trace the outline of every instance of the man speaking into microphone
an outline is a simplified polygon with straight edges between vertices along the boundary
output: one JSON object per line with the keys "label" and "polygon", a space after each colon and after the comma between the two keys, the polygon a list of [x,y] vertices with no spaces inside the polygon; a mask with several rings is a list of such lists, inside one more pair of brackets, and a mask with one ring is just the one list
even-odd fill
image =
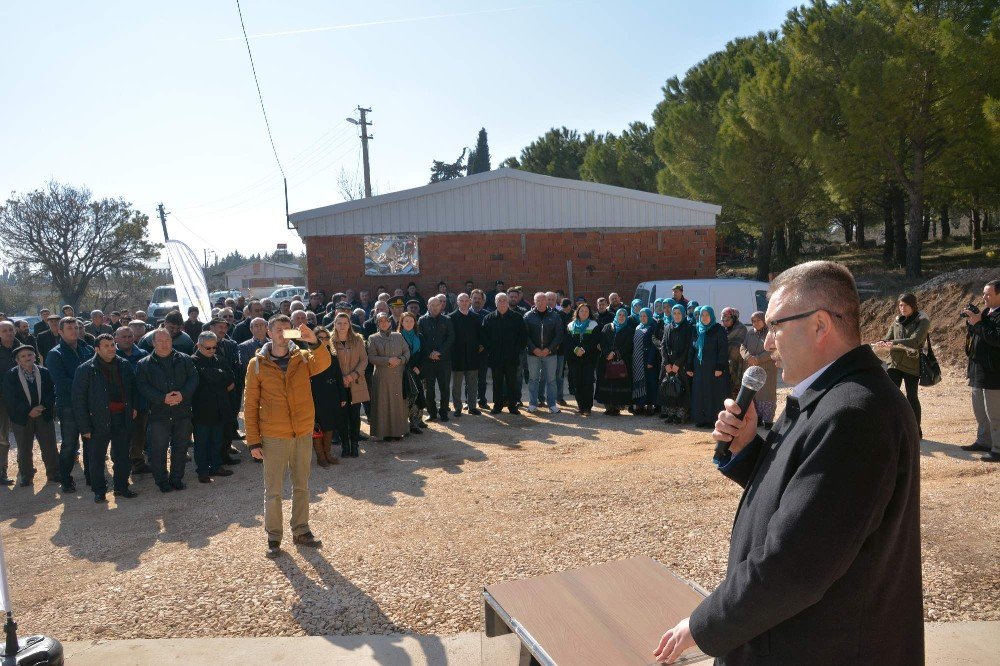
{"label": "man speaking into microphone", "polygon": [[860,345],[859,298],[854,280],[847,268],[833,262],[815,261],[792,267],[773,280],[766,319],[769,330],[765,344],[792,389],[782,416],[765,438],[756,433],[756,412],[751,404],[744,418],[735,402],[728,399],[712,434],[718,442],[729,442],[729,450],[718,457],[719,470],[744,488],[733,525],[726,578],[688,617],[666,633],[653,653],[657,662],[671,663],[693,645],[726,666],[750,664],[828,664],[915,665],[924,664],[919,508],[919,435],[914,414],[868,345]]}

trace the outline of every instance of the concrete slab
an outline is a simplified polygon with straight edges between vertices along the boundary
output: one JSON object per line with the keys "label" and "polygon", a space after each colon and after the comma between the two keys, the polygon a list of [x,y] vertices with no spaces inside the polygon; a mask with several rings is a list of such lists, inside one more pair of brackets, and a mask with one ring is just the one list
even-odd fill
{"label": "concrete slab", "polygon": [[[519,643],[514,635],[487,639],[480,633],[469,632],[451,636],[415,635],[371,635],[312,637],[244,638],[210,638],[75,642],[64,643],[68,664],[75,666],[158,666],[164,664],[184,664],[188,666],[216,666],[264,664],[292,664],[304,666],[336,664],[340,666],[501,666],[518,664]],[[927,623],[926,628],[927,665],[932,666],[995,666],[1000,663],[1000,622],[961,622],[957,623]]]}

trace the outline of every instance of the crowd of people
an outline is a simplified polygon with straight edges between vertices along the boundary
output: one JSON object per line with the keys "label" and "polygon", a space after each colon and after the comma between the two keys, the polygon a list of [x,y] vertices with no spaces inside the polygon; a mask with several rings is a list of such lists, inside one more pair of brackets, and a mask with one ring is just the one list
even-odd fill
{"label": "crowd of people", "polygon": [[[8,485],[9,430],[14,432],[20,486],[33,485],[32,447],[37,440],[47,480],[75,493],[74,465],[82,448],[83,476],[97,503],[106,501],[105,461],[110,451],[114,495],[131,499],[130,474],[150,473],[161,492],[183,491],[186,462],[193,462],[198,482],[209,483],[233,473],[228,467],[242,462],[232,441],[245,438],[253,459],[265,462],[268,540],[281,543],[280,494],[286,468],[293,476],[293,533],[305,544],[315,541],[307,528],[306,483],[313,455],[321,468],[359,455],[359,443],[370,438],[389,442],[424,433],[429,421],[445,421],[483,413],[558,412],[571,394],[584,418],[600,403],[607,414],[657,415],[667,423],[711,428],[727,399],[736,396],[744,369],[757,365],[767,369],[767,382],[754,399],[758,425],[770,428],[775,418],[777,367],[766,344],[771,329],[764,312],[754,312],[745,325],[736,309],[724,307],[717,322],[715,309],[684,298],[682,284],[675,285],[672,298],[626,304],[616,292],[591,302],[581,295],[574,302],[559,291],[538,292],[527,302],[520,287],[506,288],[499,279],[488,294],[470,283],[456,296],[441,282],[435,295],[424,299],[413,282],[404,289],[335,293],[312,292],[306,300],[230,299],[218,302],[206,324],[197,308],[170,312],[154,326],[143,311],[89,312],[89,319],[79,318],[68,305],[58,315],[42,309],[36,328],[0,317],[0,483]],[[967,450],[987,450],[984,460],[1000,461],[1000,302],[995,281],[984,287],[984,312],[967,310],[969,373],[979,437]],[[889,375],[905,392],[919,424],[915,351],[925,343],[930,324],[911,293],[899,298],[899,316],[877,347],[890,349]],[[244,412],[246,435],[238,433],[238,413]],[[369,434],[361,432],[362,411],[368,420]]]}

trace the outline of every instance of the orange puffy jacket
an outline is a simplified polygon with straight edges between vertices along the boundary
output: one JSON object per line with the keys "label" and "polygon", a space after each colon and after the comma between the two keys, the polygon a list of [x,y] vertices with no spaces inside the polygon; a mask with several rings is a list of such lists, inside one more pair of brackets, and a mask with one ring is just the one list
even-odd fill
{"label": "orange puffy jacket", "polygon": [[314,428],[315,414],[310,378],[326,370],[333,359],[324,344],[312,350],[304,350],[291,347],[289,364],[285,372],[269,358],[270,343],[267,343],[251,360],[247,370],[244,395],[245,401],[244,414],[247,445],[261,444],[261,436],[280,438],[295,438],[311,434]]}

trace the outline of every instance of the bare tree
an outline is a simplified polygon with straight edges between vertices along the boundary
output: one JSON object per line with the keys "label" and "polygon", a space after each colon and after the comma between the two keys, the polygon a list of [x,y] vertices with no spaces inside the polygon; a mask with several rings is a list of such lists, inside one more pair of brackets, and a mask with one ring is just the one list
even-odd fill
{"label": "bare tree", "polygon": [[[338,191],[345,201],[350,201],[359,200],[365,198],[364,187],[363,181],[357,173],[350,175],[342,166],[337,182]],[[381,188],[377,182],[372,182],[372,196],[379,195]]]}
{"label": "bare tree", "polygon": [[117,271],[124,274],[138,272],[147,267],[147,263],[158,257],[161,245],[146,241],[148,217],[122,199],[93,200],[90,190],[52,182],[43,189],[19,195],[14,192],[0,209],[0,251],[13,263],[26,264],[33,272],[47,275],[65,303],[77,307],[94,279],[101,275]]}

